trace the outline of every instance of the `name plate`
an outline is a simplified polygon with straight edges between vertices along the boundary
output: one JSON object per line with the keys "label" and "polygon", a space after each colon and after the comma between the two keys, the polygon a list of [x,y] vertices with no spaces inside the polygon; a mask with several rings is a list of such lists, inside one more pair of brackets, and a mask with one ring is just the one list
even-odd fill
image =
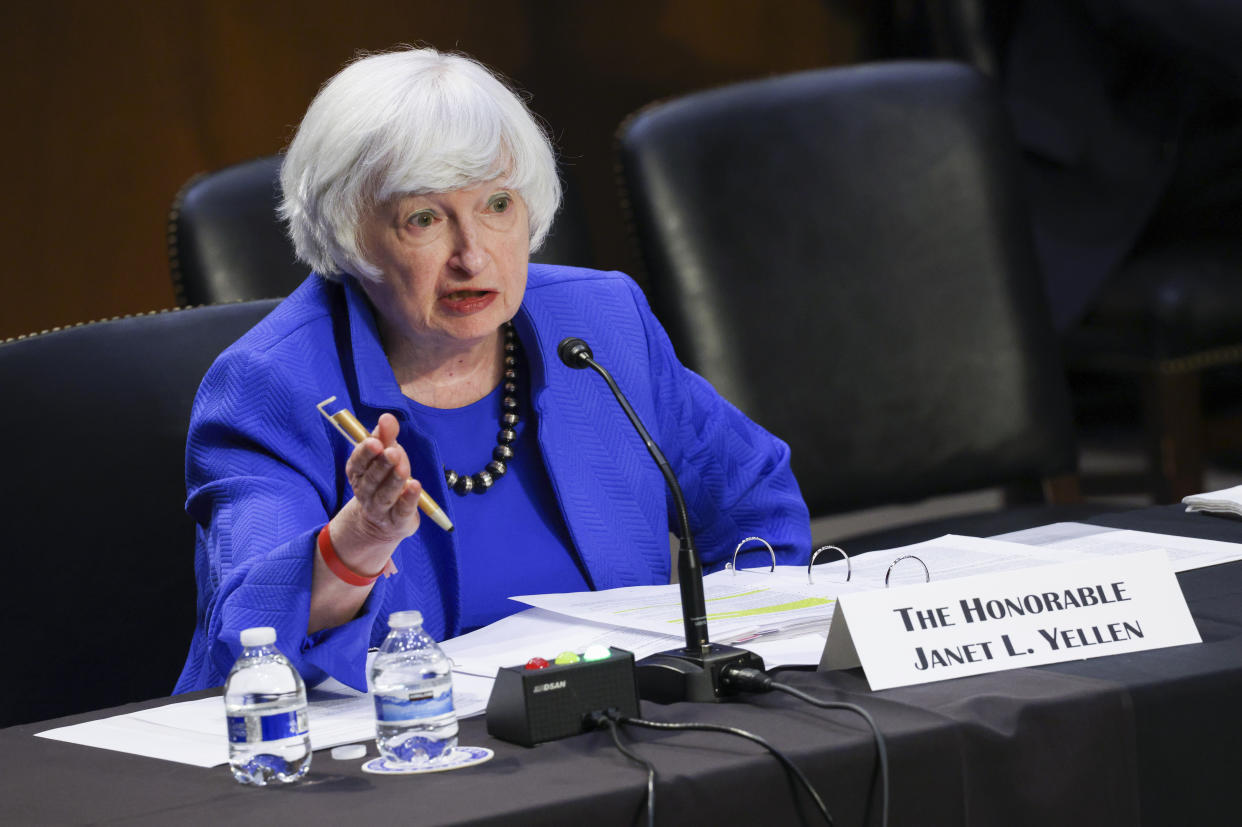
{"label": "name plate", "polygon": [[1127,555],[840,595],[819,667],[820,671],[862,666],[871,688],[877,690],[1018,668],[1202,642],[1165,551],[1156,550]]}

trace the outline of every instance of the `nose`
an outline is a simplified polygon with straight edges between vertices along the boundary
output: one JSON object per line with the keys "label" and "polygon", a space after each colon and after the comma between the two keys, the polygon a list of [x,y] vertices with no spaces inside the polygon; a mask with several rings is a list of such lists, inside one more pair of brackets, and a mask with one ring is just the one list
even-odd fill
{"label": "nose", "polygon": [[448,264],[463,274],[471,276],[481,272],[487,264],[488,256],[481,239],[481,229],[471,216],[457,221],[453,242],[454,248]]}

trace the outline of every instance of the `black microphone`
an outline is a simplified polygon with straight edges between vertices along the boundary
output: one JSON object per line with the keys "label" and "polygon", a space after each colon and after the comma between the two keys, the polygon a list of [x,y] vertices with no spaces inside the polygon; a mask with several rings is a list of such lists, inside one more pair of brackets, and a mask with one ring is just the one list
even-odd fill
{"label": "black microphone", "polygon": [[715,701],[732,692],[720,683],[720,675],[726,665],[764,669],[760,656],[745,650],[709,643],[701,564],[690,527],[687,508],[682,490],[667,460],[608,371],[595,361],[590,346],[581,338],[569,337],[559,343],[557,353],[564,364],[573,369],[591,368],[604,379],[662,473],[673,497],[679,525],[678,575],[686,642],[685,648],[667,651],[643,659],[635,663],[640,697],[663,703],[679,701]]}

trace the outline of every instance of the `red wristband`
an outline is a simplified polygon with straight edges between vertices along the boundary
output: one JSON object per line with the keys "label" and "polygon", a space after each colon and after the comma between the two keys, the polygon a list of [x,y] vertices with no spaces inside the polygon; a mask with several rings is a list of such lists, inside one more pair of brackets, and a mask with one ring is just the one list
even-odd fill
{"label": "red wristband", "polygon": [[324,562],[332,573],[343,582],[353,586],[364,587],[373,584],[378,578],[381,572],[373,576],[366,576],[359,574],[348,567],[338,556],[331,542],[329,526],[325,525],[318,535],[318,548]]}

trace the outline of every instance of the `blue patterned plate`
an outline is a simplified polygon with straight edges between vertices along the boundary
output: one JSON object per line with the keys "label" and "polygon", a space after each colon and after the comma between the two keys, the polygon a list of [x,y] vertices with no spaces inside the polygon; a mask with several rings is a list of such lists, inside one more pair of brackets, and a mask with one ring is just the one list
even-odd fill
{"label": "blue patterned plate", "polygon": [[370,773],[386,775],[408,775],[448,771],[473,766],[486,762],[494,756],[494,752],[490,748],[457,746],[442,760],[432,765],[413,766],[390,762],[381,757],[370,760],[362,765],[363,770]]}

